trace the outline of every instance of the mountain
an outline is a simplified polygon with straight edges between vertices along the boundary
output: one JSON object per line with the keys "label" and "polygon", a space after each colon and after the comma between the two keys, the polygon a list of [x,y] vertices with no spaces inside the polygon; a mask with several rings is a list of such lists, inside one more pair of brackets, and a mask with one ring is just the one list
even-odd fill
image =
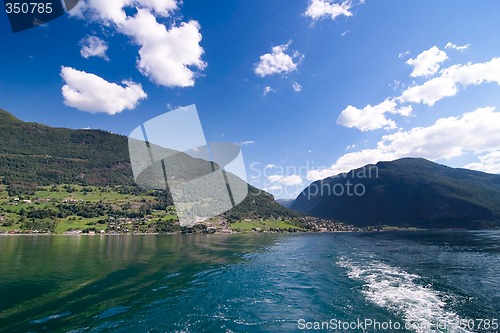
{"label": "mountain", "polygon": [[[68,184],[87,185],[124,185],[135,187],[129,156],[127,137],[100,130],[76,130],[61,128],[55,128],[36,123],[23,122],[8,112],[0,109],[0,179],[8,188],[10,192],[21,193],[25,191],[33,191],[37,186],[46,185]],[[224,215],[230,220],[236,220],[246,218],[286,218],[302,216],[302,214],[287,209],[276,203],[273,196],[252,186],[248,185],[250,195],[237,206]],[[200,168],[213,167],[212,163],[198,159],[192,159]],[[166,204],[172,205],[171,197],[167,194]]]}
{"label": "mountain", "polygon": [[314,182],[300,194],[290,208],[316,217],[333,219],[358,226],[378,226],[385,225],[405,227],[436,228],[487,228],[500,226],[500,176],[471,170],[449,167],[418,158],[404,158],[390,162],[380,162],[375,165],[370,165],[339,175]]}
{"label": "mountain", "polygon": [[0,109],[0,174],[6,184],[17,183],[31,183],[43,185],[70,183],[86,185],[104,185],[133,184],[133,180],[128,153],[127,138],[122,136],[99,130],[74,130],[62,128],[54,128],[41,124],[24,122],[16,118],[10,113]]}
{"label": "mountain", "polygon": [[276,202],[286,208],[290,208],[290,207],[293,203],[295,199],[277,199]]}

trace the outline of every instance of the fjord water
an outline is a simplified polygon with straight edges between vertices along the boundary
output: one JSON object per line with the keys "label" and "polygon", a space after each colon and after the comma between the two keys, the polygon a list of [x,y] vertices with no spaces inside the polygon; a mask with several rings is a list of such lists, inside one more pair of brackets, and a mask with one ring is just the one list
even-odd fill
{"label": "fjord water", "polygon": [[[431,325],[446,320],[450,322],[468,319],[498,319],[500,312],[500,231],[443,231],[439,232],[406,232],[295,234],[101,236],[0,236],[0,330],[7,332],[286,332],[299,331],[298,321],[302,318],[306,322],[338,320],[347,322],[368,319],[405,323],[418,321],[427,324],[426,328],[400,331],[438,332],[496,331],[485,327],[465,330],[458,327],[439,328]],[[369,332],[384,330],[364,328]]]}

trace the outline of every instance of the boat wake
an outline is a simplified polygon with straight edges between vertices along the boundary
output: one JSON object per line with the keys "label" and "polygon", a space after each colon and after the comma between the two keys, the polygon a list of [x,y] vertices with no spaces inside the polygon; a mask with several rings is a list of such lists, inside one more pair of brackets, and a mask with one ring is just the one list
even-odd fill
{"label": "boat wake", "polygon": [[362,293],[371,302],[403,318],[406,328],[419,333],[430,332],[456,332],[464,333],[469,331],[460,326],[461,318],[454,312],[447,309],[446,296],[428,286],[418,283],[419,276],[374,260],[364,263],[352,261],[344,257],[337,262],[339,266],[346,268],[349,278],[363,283]]}

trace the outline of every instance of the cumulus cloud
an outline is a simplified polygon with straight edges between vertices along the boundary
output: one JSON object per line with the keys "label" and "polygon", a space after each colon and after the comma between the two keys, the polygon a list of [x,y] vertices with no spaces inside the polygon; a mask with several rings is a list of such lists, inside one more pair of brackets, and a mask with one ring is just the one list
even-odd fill
{"label": "cumulus cloud", "polygon": [[[383,136],[374,149],[366,149],[355,152],[348,153],[342,156],[328,169],[308,171],[308,180],[318,180],[357,168],[365,165],[383,160],[392,160],[408,156],[425,158],[433,161],[446,160],[462,156],[468,152],[483,157],[480,164],[473,165],[477,168],[482,167],[487,170],[487,165],[493,165],[497,156],[494,152],[498,151],[500,140],[500,131],[497,130],[500,123],[500,112],[496,111],[494,107],[486,107],[455,117],[440,118],[434,124],[427,127],[417,127],[407,131],[402,131]],[[491,170],[497,166],[491,166]]]}
{"label": "cumulus cloud", "polygon": [[309,17],[316,21],[325,17],[329,17],[333,20],[340,16],[344,16],[348,17],[352,16],[351,7],[351,2],[349,1],[344,2],[341,4],[334,3],[328,0],[311,0],[307,9],[304,15]]}
{"label": "cumulus cloud", "polygon": [[499,150],[480,156],[479,157],[479,162],[466,165],[465,168],[473,169],[474,170],[481,171],[489,173],[493,173],[500,174],[500,150]]}
{"label": "cumulus cloud", "polygon": [[[179,25],[173,25],[168,28],[157,21],[157,17],[169,16],[171,12],[177,8],[177,3],[173,0],[116,0],[112,1],[90,0],[82,0],[75,9],[71,11],[72,15],[102,23],[116,29],[117,31],[130,37],[140,48],[137,66],[141,73],[157,84],[169,87],[187,87],[194,86],[197,73],[205,68],[206,64],[201,58],[204,52],[200,44],[202,37],[199,23],[195,21],[183,22]],[[134,7],[138,11],[132,16],[128,16],[125,10],[126,7]]]}
{"label": "cumulus cloud", "polygon": [[421,85],[412,86],[405,90],[400,98],[401,101],[415,103],[423,103],[432,106],[438,101],[445,97],[455,96],[458,90],[456,83],[452,78],[444,77],[436,77],[426,82]]}
{"label": "cumulus cloud", "polygon": [[434,46],[429,49],[419,54],[416,58],[412,58],[406,61],[407,64],[413,67],[413,71],[410,75],[413,77],[428,76],[435,74],[439,69],[441,63],[448,59],[447,54],[436,46]]}
{"label": "cumulus cloud", "polygon": [[466,44],[461,46],[459,46],[453,43],[449,42],[448,42],[445,47],[445,48],[450,49],[455,49],[461,52],[469,48],[470,44]]}
{"label": "cumulus cloud", "polygon": [[297,82],[294,82],[292,85],[293,90],[296,92],[300,92],[302,90],[302,86]]}
{"label": "cumulus cloud", "polygon": [[256,65],[254,71],[257,76],[264,77],[269,75],[282,74],[286,74],[295,71],[302,60],[303,60],[304,56],[297,51],[295,51],[287,54],[291,41],[286,44],[280,45],[273,47],[271,53],[267,53],[261,56],[260,55],[260,60]]}
{"label": "cumulus cloud", "polygon": [[270,86],[265,86],[267,87],[264,87],[263,95],[265,96],[271,92],[275,92],[274,91]]}
{"label": "cumulus cloud", "polygon": [[95,36],[87,36],[80,41],[81,48],[80,52],[81,56],[85,58],[94,57],[100,57],[108,61],[110,60],[106,54],[107,49],[108,51],[108,46],[106,42],[99,38]]}
{"label": "cumulus cloud", "polygon": [[356,128],[364,132],[382,128],[388,130],[397,128],[395,121],[388,119],[385,115],[386,113],[397,114],[404,116],[410,116],[413,108],[409,106],[398,108],[395,99],[387,99],[376,106],[368,105],[362,109],[359,109],[351,105],[343,110],[337,120],[337,124],[351,128]]}
{"label": "cumulus cloud", "polygon": [[465,65],[454,65],[440,71],[440,76],[432,79],[420,85],[412,86],[405,90],[399,100],[403,102],[423,103],[431,106],[443,98],[456,95],[460,87],[465,88],[470,85],[479,85],[485,83],[496,83],[500,86],[500,58],[494,58],[486,63],[469,63]]}
{"label": "cumulus cloud", "polygon": [[88,73],[69,67],[62,67],[61,76],[66,83],[62,88],[62,94],[64,98],[64,103],[69,106],[84,111],[95,113],[103,112],[112,115],[122,112],[126,109],[131,110],[137,106],[140,100],[147,98],[147,94],[142,90],[142,86],[131,81],[123,81],[121,85],[109,82],[94,74]]}

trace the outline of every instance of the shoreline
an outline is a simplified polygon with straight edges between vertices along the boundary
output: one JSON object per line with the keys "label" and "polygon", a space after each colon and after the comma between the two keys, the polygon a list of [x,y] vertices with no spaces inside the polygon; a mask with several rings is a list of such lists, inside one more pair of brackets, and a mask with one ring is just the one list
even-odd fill
{"label": "shoreline", "polygon": [[17,236],[42,236],[46,237],[51,236],[87,237],[104,236],[147,236],[152,235],[156,236],[167,235],[235,235],[250,234],[254,235],[263,234],[306,234],[355,233],[365,233],[388,232],[427,232],[446,231],[450,232],[465,231],[497,231],[500,229],[465,229],[461,228],[453,229],[402,229],[380,230],[359,230],[347,231],[343,230],[335,231],[302,231],[290,232],[286,231],[282,232],[259,232],[253,231],[245,232],[219,233],[105,233],[89,234],[87,233],[71,234],[41,233],[0,233],[0,237]]}

